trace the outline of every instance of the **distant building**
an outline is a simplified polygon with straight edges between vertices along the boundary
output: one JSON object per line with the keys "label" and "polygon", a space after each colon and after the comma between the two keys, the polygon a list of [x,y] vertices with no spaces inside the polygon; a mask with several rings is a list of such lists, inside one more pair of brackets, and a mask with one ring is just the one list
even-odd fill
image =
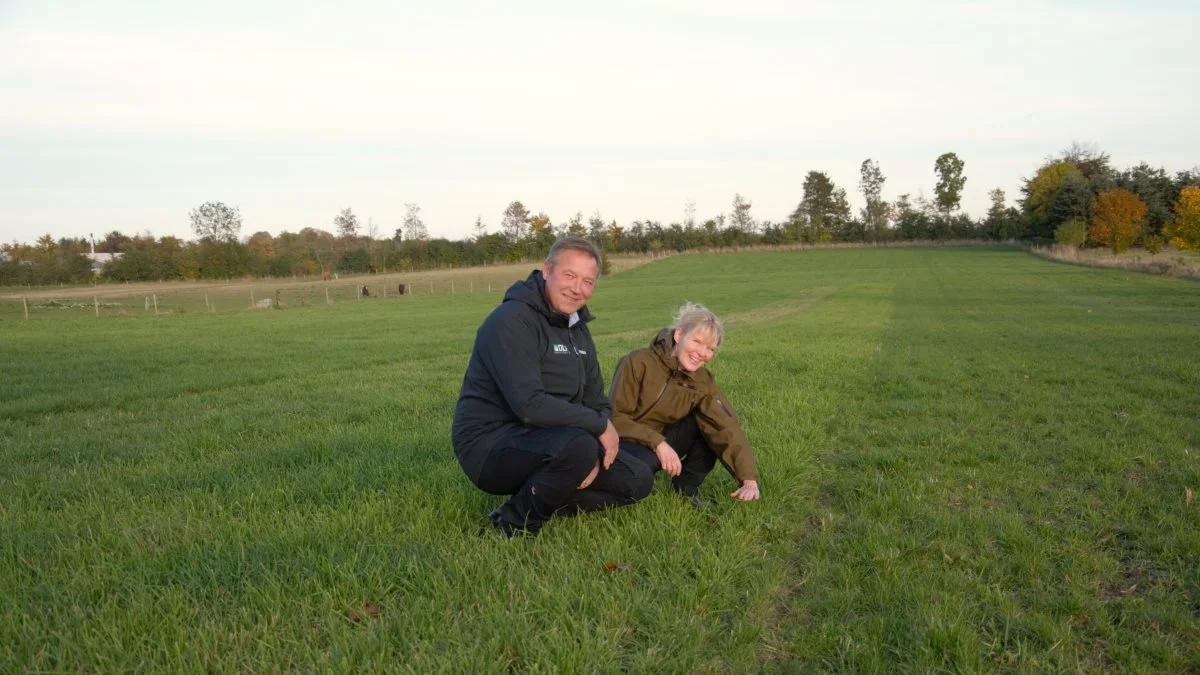
{"label": "distant building", "polygon": [[99,275],[105,264],[115,259],[122,257],[123,253],[97,253],[94,250],[86,255],[91,262],[91,268],[94,274]]}

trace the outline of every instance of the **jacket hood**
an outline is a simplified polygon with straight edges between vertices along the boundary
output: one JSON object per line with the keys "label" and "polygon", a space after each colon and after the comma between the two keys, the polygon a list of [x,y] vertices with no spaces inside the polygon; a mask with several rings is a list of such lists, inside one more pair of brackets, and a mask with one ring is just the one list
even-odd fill
{"label": "jacket hood", "polygon": [[[546,317],[555,326],[565,327],[569,326],[569,317],[553,308],[548,302],[545,292],[545,281],[541,270],[533,270],[525,280],[515,282],[507,291],[504,297],[505,302],[513,301],[525,303]],[[589,322],[593,317],[585,304],[578,312],[580,322]]]}
{"label": "jacket hood", "polygon": [[704,366],[694,372],[690,372],[680,367],[677,359],[673,352],[676,345],[673,328],[668,327],[660,330],[650,344],[651,349],[663,362],[669,369],[691,377],[704,370]]}
{"label": "jacket hood", "polygon": [[674,348],[675,344],[674,335],[674,331],[668,327],[660,330],[652,341],[649,346],[657,352],[664,355],[669,356]]}

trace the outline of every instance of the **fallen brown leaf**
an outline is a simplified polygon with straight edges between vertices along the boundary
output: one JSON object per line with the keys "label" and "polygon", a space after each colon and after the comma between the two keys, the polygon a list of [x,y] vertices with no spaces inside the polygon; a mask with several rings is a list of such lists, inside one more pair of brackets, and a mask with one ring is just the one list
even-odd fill
{"label": "fallen brown leaf", "polygon": [[358,611],[351,610],[348,614],[348,619],[353,623],[359,623],[362,618]]}
{"label": "fallen brown leaf", "polygon": [[379,616],[380,612],[376,605],[370,602],[366,602],[363,608],[366,614],[374,618]]}

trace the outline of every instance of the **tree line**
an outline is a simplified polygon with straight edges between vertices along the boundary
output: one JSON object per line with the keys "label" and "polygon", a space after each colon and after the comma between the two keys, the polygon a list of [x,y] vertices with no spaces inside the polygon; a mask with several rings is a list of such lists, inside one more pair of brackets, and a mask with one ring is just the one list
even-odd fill
{"label": "tree line", "polygon": [[[1015,205],[999,187],[989,193],[991,205],[983,217],[975,220],[960,209],[961,195],[966,183],[965,162],[951,151],[939,156],[934,163],[935,185],[932,198],[904,193],[890,202],[882,196],[886,179],[879,164],[870,158],[861,163],[858,187],[864,206],[853,212],[845,191],[823,171],[809,171],[802,182],[800,203],[783,221],[757,220],[750,199],[735,193],[729,212],[698,220],[694,202],[687,203],[678,222],[639,220],[622,224],[596,213],[587,218],[580,212],[557,224],[544,212],[534,213],[520,201],[512,201],[502,212],[498,229],[492,233],[478,216],[471,236],[458,240],[430,237],[417,204],[406,204],[404,220],[389,238],[370,220],[365,226],[351,208],[342,209],[331,221],[332,231],[309,227],[276,235],[260,230],[242,239],[243,220],[238,209],[220,202],[206,202],[188,213],[194,240],[112,231],[93,244],[97,253],[115,254],[98,269],[100,279],[110,281],[298,277],[337,273],[371,273],[511,262],[539,258],[557,237],[570,234],[590,239],[606,253],[652,253],[721,247],[839,242],[886,243],[896,241],[970,239],[1108,247],[1119,253],[1136,245],[1156,253],[1166,245],[1200,251],[1200,166],[1173,174],[1143,163],[1122,170],[1112,166],[1108,154],[1075,144],[1058,155],[1046,157],[1033,175],[1024,179]],[[55,239],[47,233],[32,244],[0,244],[0,285],[93,282],[92,242],[84,238]]]}

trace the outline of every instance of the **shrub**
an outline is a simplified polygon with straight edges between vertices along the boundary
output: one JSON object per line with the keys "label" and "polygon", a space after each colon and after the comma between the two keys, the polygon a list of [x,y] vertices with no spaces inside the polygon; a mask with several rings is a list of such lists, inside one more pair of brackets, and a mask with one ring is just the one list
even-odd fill
{"label": "shrub", "polygon": [[1189,186],[1182,189],[1178,200],[1174,208],[1174,218],[1165,230],[1173,245],[1180,249],[1200,251],[1200,186]]}
{"label": "shrub", "polygon": [[1152,234],[1145,237],[1144,244],[1145,249],[1151,254],[1154,255],[1158,254],[1162,249],[1164,244],[1164,240],[1162,236],[1156,234]]}
{"label": "shrub", "polygon": [[1078,248],[1086,241],[1087,233],[1087,225],[1082,219],[1070,219],[1061,224],[1055,231],[1054,236],[1055,242],[1060,246]]}
{"label": "shrub", "polygon": [[1135,242],[1143,230],[1147,209],[1146,204],[1134,193],[1123,188],[1114,188],[1100,193],[1097,198],[1092,219],[1091,238],[1098,242],[1111,248],[1115,254],[1123,253]]}

